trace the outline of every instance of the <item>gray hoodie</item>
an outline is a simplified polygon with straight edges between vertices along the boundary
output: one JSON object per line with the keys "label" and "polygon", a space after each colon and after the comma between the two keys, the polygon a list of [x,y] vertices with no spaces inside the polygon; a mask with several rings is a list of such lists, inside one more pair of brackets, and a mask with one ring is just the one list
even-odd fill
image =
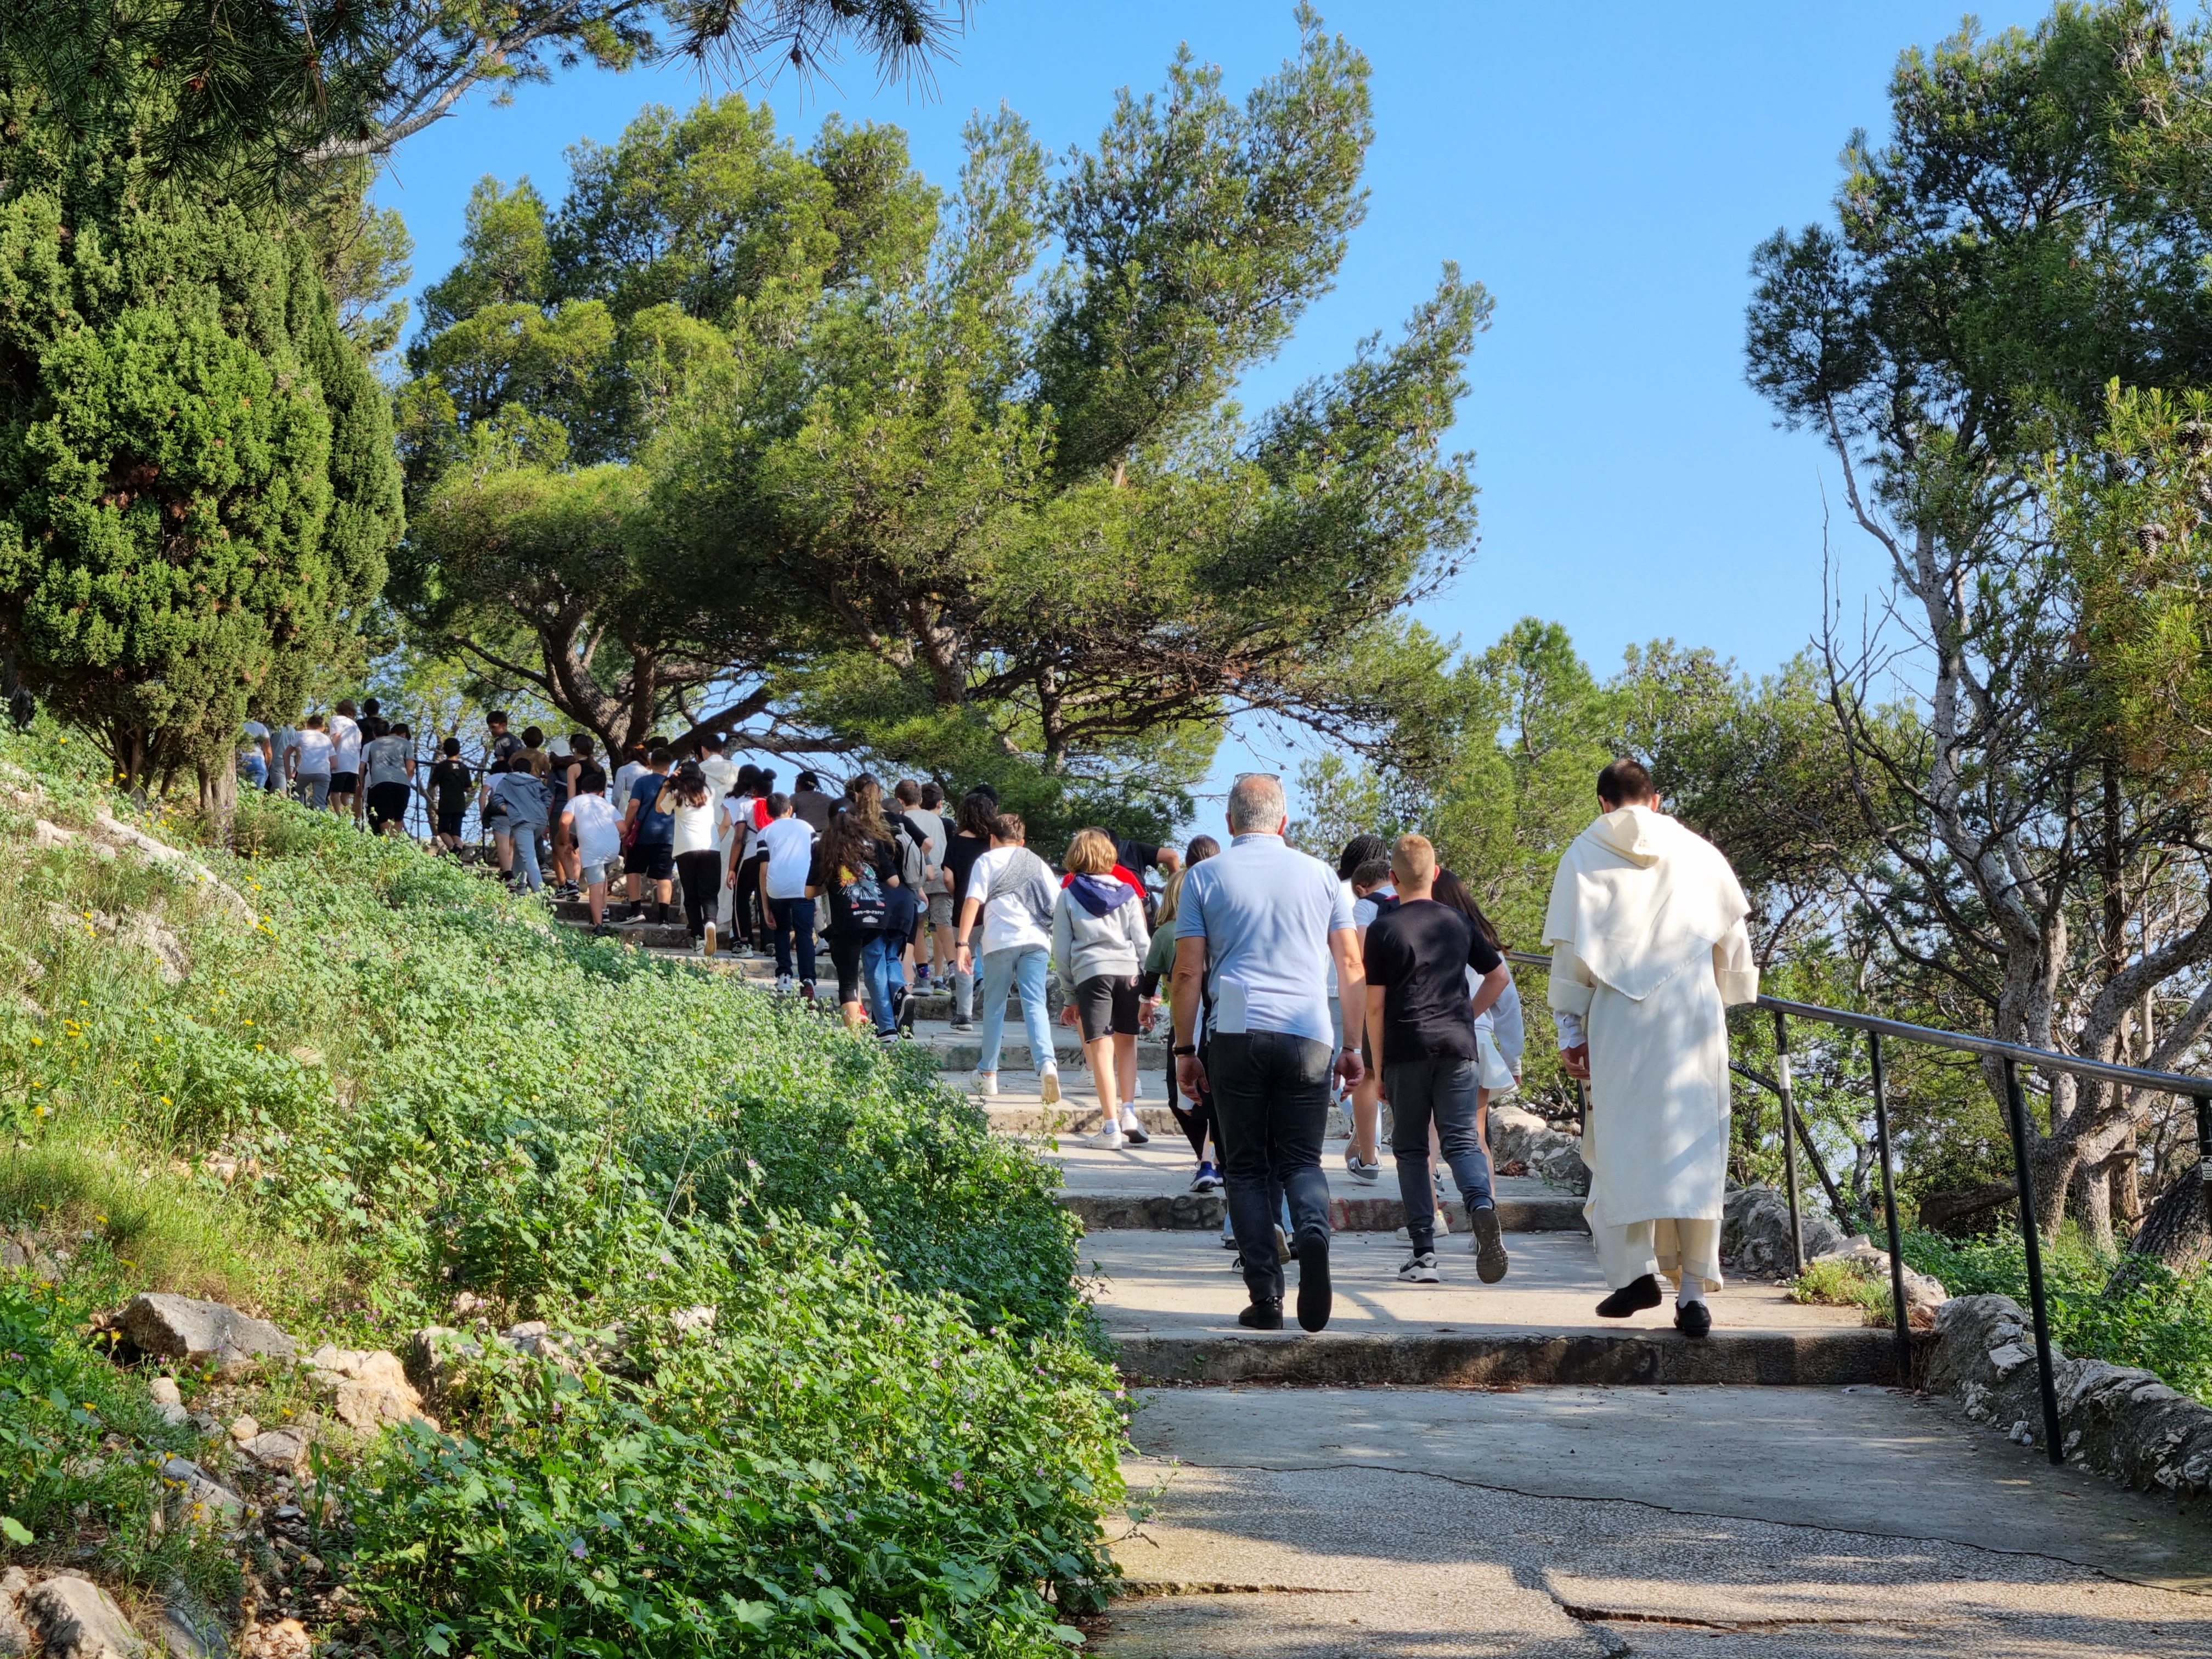
{"label": "gray hoodie", "polygon": [[1060,889],[1055,900],[1052,917],[1053,962],[1064,983],[1071,987],[1098,976],[1135,976],[1140,970],[1151,940],[1141,900],[1134,892],[1102,915],[1094,915],[1069,887]]}

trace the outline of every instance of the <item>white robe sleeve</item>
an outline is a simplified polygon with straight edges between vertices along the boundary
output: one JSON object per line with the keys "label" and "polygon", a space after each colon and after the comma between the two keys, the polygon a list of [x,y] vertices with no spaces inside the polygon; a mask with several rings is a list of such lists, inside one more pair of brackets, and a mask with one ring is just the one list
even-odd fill
{"label": "white robe sleeve", "polygon": [[1562,940],[1554,945],[1547,998],[1558,1026],[1559,1046],[1564,1049],[1579,1047],[1585,1040],[1583,1018],[1588,1013],[1596,984],[1569,942]]}
{"label": "white robe sleeve", "polygon": [[1722,1000],[1725,1006],[1755,1002],[1759,994],[1759,972],[1743,920],[1737,921],[1724,938],[1713,945],[1714,970]]}

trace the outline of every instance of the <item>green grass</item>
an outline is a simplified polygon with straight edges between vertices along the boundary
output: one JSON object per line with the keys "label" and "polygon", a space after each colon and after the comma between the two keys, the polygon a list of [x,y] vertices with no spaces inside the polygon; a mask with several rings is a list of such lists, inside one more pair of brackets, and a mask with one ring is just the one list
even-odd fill
{"label": "green grass", "polygon": [[[443,1408],[447,1433],[397,1443],[364,1473],[331,1475],[356,1535],[328,1545],[395,1640],[428,1652],[1042,1654],[1061,1650],[1060,1619],[1112,1576],[1097,1519],[1117,1498],[1121,1411],[1048,1169],[941,1084],[927,1066],[732,981],[585,937],[463,868],[256,795],[241,804],[235,851],[204,856],[259,914],[249,926],[191,879],[75,846],[34,848],[26,811],[0,804],[0,868],[16,897],[0,919],[0,1224],[81,1244],[69,1294],[112,1300],[149,1286],[216,1296],[274,1317],[305,1343],[393,1346],[416,1325],[539,1318],[616,1334],[571,1373],[497,1367]],[[58,822],[85,823],[106,796],[58,738],[4,738],[0,760],[37,774]],[[165,985],[154,955],[99,934],[84,912],[157,917],[183,941],[190,973]],[[623,1547],[602,1552],[568,1509],[588,1498],[619,1518]],[[714,1305],[712,1332],[662,1345],[673,1310]]]}

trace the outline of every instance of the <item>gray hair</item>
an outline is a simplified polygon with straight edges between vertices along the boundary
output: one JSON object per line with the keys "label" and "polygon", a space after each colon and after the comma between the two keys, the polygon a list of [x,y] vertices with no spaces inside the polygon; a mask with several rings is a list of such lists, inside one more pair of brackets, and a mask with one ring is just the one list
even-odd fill
{"label": "gray hair", "polygon": [[1230,829],[1235,835],[1254,832],[1274,833],[1283,823],[1287,813],[1286,799],[1279,780],[1271,775],[1255,774],[1242,778],[1233,786],[1227,798],[1227,817]]}

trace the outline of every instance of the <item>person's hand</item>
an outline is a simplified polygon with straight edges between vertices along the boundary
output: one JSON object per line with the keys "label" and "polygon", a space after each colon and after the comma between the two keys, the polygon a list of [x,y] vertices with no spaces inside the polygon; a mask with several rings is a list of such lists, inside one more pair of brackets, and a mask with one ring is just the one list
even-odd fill
{"label": "person's hand", "polygon": [[732,869],[730,872],[726,882],[726,886],[732,890],[738,886],[738,875],[736,870]]}
{"label": "person's hand", "polygon": [[1176,1056],[1176,1076],[1178,1087],[1186,1099],[1196,1100],[1210,1089],[1203,1065],[1197,1055]]}
{"label": "person's hand", "polygon": [[964,942],[956,945],[955,957],[956,971],[965,973],[972,971],[972,956],[970,945]]}
{"label": "person's hand", "polygon": [[1571,1048],[1563,1048],[1559,1051],[1561,1066],[1569,1075],[1579,1079],[1586,1079],[1589,1077],[1589,1045],[1585,1042]]}
{"label": "person's hand", "polygon": [[1073,1004],[1063,1006],[1060,1014],[1060,1024],[1070,1026],[1075,1025],[1077,1020],[1077,1009]]}
{"label": "person's hand", "polygon": [[1139,1014],[1140,1026],[1148,1032],[1154,1021],[1160,1001],[1156,996],[1141,999]]}
{"label": "person's hand", "polygon": [[1336,1073],[1346,1087],[1356,1087],[1363,1079],[1365,1075],[1364,1063],[1357,1047],[1347,1045],[1340,1054],[1335,1066]]}

